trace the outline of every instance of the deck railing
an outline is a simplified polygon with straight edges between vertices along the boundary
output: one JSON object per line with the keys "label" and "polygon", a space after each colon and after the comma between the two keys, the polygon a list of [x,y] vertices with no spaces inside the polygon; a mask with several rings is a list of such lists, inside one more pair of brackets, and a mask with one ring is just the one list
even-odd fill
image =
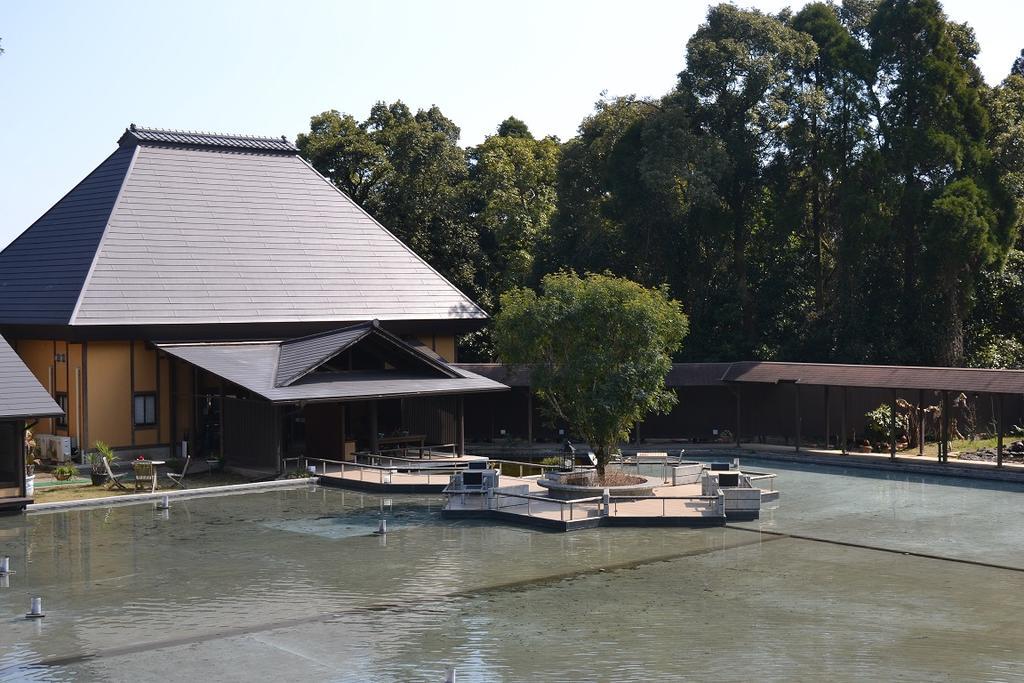
{"label": "deck railing", "polygon": [[523,478],[524,472],[530,470],[539,470],[540,475],[548,471],[560,469],[560,466],[529,462],[504,460],[500,459],[489,459],[487,464],[497,464],[501,474],[507,476],[515,476],[510,473],[518,471],[517,477]]}
{"label": "deck railing", "polygon": [[723,506],[725,502],[721,496],[713,496],[695,495],[693,496],[614,496],[609,499],[612,515],[619,516],[619,503],[627,504],[631,502],[652,500],[661,502],[660,515],[652,515],[648,513],[633,514],[629,516],[659,516],[664,517],[668,516],[668,501],[683,501],[682,506],[684,513],[687,507],[686,502],[697,502],[703,504],[691,508],[714,514],[724,514]]}
{"label": "deck railing", "polygon": [[[540,516],[545,511],[542,503],[547,505],[549,512],[551,505],[558,505],[559,518],[562,521],[573,521],[577,515],[577,507],[595,504],[594,509],[600,517],[603,512],[603,500],[602,496],[563,500],[540,495],[505,492],[493,489],[494,502],[493,509],[498,510],[521,506],[525,504],[527,517]],[[525,500],[525,503],[502,504],[502,500],[507,498],[518,500]],[[591,516],[588,511],[584,518]]]}
{"label": "deck railing", "polygon": [[[446,483],[450,480],[452,474],[460,472],[465,468],[435,467],[424,467],[408,469],[400,473],[396,467],[308,457],[288,458],[284,462],[296,461],[306,468],[312,462],[315,471],[321,476],[338,474],[341,478],[360,481],[367,481],[385,484],[395,483],[405,476],[426,476],[426,482],[414,482],[428,485]],[[336,470],[328,473],[328,465],[336,466]]]}

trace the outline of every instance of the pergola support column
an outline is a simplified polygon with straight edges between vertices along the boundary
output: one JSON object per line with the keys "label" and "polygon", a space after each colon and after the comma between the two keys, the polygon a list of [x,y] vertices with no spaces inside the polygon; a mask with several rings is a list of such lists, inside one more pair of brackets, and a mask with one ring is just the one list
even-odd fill
{"label": "pergola support column", "polygon": [[742,403],[741,386],[737,384],[735,393],[736,399],[736,412],[735,435],[735,443],[738,448],[741,444],[741,433]]}
{"label": "pergola support column", "polygon": [[460,456],[465,455],[465,432],[464,409],[464,398],[460,395],[457,400],[457,409],[456,428],[457,432],[456,439],[456,453]]}
{"label": "pergola support column", "polygon": [[847,455],[847,429],[846,424],[848,401],[848,389],[845,385],[842,389],[842,400],[841,423],[841,432],[839,440],[842,454]]}
{"label": "pergola support column", "polygon": [[896,455],[897,444],[896,429],[896,391],[893,389],[890,399],[890,458],[895,461]]}
{"label": "pergola support column", "polygon": [[378,435],[379,431],[378,420],[378,402],[375,400],[371,400],[369,406],[370,428],[370,447],[371,453],[378,454],[379,450]]}
{"label": "pergola support column", "polygon": [[527,386],[527,438],[528,444],[533,444],[533,405],[532,390]]}
{"label": "pergola support column", "polygon": [[824,399],[825,447],[827,451],[831,448],[831,442],[830,401],[830,386],[824,386]]}
{"label": "pergola support column", "polygon": [[1003,403],[1003,393],[997,396],[997,467],[1003,467],[1003,452],[1004,430]]}
{"label": "pergola support column", "polygon": [[950,408],[948,390],[943,390],[941,396],[942,409],[941,430],[941,441],[939,453],[939,462],[947,462],[949,450],[949,441],[950,419],[949,414]]}
{"label": "pergola support column", "polygon": [[794,384],[795,394],[795,450],[799,453],[801,446],[801,424],[800,401],[800,388],[798,384]]}
{"label": "pergola support column", "polygon": [[918,442],[918,456],[924,456],[925,427],[924,422],[925,417],[924,408],[924,398],[925,394],[923,389],[919,389],[918,394],[917,409],[916,407],[918,432],[917,438]]}

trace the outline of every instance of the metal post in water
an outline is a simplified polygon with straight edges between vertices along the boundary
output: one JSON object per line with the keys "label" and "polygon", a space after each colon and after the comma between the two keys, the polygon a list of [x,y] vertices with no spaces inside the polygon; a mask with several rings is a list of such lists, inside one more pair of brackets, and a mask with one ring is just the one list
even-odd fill
{"label": "metal post in water", "polygon": [[31,599],[30,608],[30,612],[25,615],[27,619],[36,619],[43,618],[45,615],[42,609],[41,597],[33,596]]}
{"label": "metal post in water", "polygon": [[446,671],[445,678],[445,683],[456,683],[456,667],[448,667]]}
{"label": "metal post in water", "polygon": [[378,530],[375,533],[378,535],[387,535],[387,523],[386,519],[380,519]]}
{"label": "metal post in water", "polygon": [[14,573],[10,568],[10,556],[4,556],[0,558],[0,576],[7,576]]}
{"label": "metal post in water", "polygon": [[170,508],[169,499],[169,495],[164,495],[161,500],[159,504],[156,506],[158,510],[169,510]]}

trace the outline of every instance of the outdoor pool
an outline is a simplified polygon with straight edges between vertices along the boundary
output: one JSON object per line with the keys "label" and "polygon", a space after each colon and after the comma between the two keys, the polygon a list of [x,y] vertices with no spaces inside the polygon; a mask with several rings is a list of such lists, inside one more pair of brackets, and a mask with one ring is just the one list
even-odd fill
{"label": "outdoor pool", "polygon": [[[777,472],[781,501],[758,520],[713,529],[605,528],[558,534],[482,521],[441,521],[439,496],[377,496],[316,487],[174,501],[166,516],[147,504],[0,518],[0,548],[17,572],[0,592],[0,680],[230,680],[442,681],[450,665],[462,681],[785,680],[1024,680],[1024,486],[745,460],[743,466]],[[31,595],[42,595],[46,619],[24,620]],[[390,534],[374,536],[383,503]]]}

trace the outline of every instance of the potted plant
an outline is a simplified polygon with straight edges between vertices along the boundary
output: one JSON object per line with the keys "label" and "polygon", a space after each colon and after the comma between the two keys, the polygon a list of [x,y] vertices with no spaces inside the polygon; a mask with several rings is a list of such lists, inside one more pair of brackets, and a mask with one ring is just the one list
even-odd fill
{"label": "potted plant", "polygon": [[77,473],[77,469],[71,464],[63,464],[56,467],[55,466],[51,472],[55,479],[59,481],[67,481],[74,477]]}
{"label": "potted plant", "polygon": [[104,460],[110,465],[117,458],[111,447],[101,440],[94,443],[94,450],[91,454],[90,460],[91,464],[91,474],[92,484],[96,486],[102,485],[107,483],[109,479],[107,472],[107,467],[104,466]]}

